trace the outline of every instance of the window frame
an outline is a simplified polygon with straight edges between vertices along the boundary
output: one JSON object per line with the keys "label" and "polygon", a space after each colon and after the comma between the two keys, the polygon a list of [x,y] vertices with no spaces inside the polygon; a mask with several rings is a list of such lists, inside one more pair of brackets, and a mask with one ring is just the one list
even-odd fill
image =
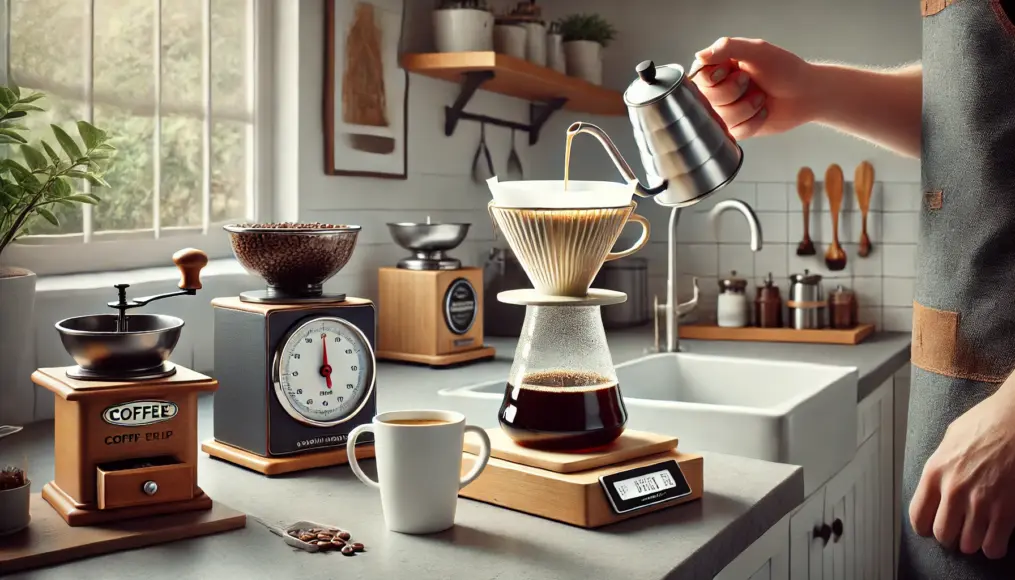
{"label": "window frame", "polygon": [[[205,232],[202,226],[176,227],[160,227],[156,238],[154,228],[126,231],[92,232],[86,244],[84,234],[48,235],[26,237],[8,246],[0,257],[0,264],[22,267],[41,275],[79,274],[163,266],[171,266],[170,256],[180,248],[193,247],[203,250],[211,259],[232,257],[228,235],[222,228],[225,222],[209,222]],[[248,105],[252,108],[253,130],[248,152],[249,177],[252,196],[248,197],[247,221],[270,221],[273,195],[273,150],[272,129],[274,49],[272,16],[273,10],[271,0],[249,0],[253,11],[252,66],[253,75]],[[3,4],[2,22],[4,37],[0,76],[5,84],[9,74],[10,0],[0,0]],[[94,0],[74,0],[91,4]]]}

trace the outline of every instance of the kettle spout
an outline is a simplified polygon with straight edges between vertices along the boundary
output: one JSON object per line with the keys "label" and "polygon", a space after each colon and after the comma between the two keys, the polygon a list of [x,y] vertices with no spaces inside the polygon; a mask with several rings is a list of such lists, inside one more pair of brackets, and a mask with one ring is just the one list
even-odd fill
{"label": "kettle spout", "polygon": [[567,130],[568,152],[570,147],[571,140],[579,133],[586,133],[595,137],[604,148],[612,161],[627,183],[634,184],[636,195],[643,197],[652,197],[666,190],[669,183],[665,181],[656,187],[646,187],[640,182],[632,169],[621,154],[606,132],[597,126],[589,123],[581,122],[574,122]]}

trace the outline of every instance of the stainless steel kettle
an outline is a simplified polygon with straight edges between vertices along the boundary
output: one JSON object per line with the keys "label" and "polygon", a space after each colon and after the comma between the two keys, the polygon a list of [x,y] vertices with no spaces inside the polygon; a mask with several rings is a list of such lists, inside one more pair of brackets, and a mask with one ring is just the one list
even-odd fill
{"label": "stainless steel kettle", "polygon": [[600,141],[625,179],[635,185],[635,192],[641,197],[654,197],[658,204],[670,207],[687,207],[695,204],[732,181],[742,167],[743,151],[708,101],[679,64],[657,66],[651,61],[644,61],[636,67],[638,76],[625,91],[624,95],[640,156],[648,178],[649,186],[642,184],[606,133],[597,126],[582,122],[571,124],[568,134],[589,133]]}

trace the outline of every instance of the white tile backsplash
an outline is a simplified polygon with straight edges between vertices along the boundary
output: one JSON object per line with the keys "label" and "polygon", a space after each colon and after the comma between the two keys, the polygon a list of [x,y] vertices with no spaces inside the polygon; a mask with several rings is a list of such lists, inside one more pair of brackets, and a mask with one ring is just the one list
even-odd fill
{"label": "white tile backsplash", "polygon": [[[860,307],[859,316],[865,322],[872,322],[882,329],[906,332],[910,331],[920,200],[918,183],[875,182],[867,225],[873,251],[863,259],[858,254],[862,217],[856,204],[851,181],[847,183],[839,227],[840,241],[847,256],[847,267],[841,271],[829,271],[823,259],[831,238],[831,219],[821,182],[816,183],[811,215],[811,237],[816,249],[815,256],[797,256],[796,251],[802,236],[802,210],[794,182],[735,183],[726,191],[682,214],[679,229],[679,261],[681,274],[709,275],[708,284],[699,279],[704,296],[714,301],[716,277],[728,276],[731,270],[751,280],[751,286],[762,283],[769,271],[785,293],[789,275],[807,270],[823,275],[827,292],[839,284],[855,290]],[[752,203],[762,227],[763,247],[757,254],[749,250],[749,232],[742,216],[732,213],[723,214],[714,235],[706,212],[717,200],[739,198]],[[669,212],[654,211],[653,226],[665,227]],[[684,300],[690,297],[689,281],[681,280],[681,295]],[[665,241],[665,230],[654,229],[655,239],[660,242]],[[652,251],[652,259],[665,260],[665,252]],[[665,275],[664,267],[652,272]]]}

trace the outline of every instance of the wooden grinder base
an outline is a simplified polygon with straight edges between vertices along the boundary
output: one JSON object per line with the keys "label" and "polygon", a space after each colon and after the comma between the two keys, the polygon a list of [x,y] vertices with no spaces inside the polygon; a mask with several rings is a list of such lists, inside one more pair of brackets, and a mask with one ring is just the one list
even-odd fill
{"label": "wooden grinder base", "polygon": [[[585,528],[596,528],[699,499],[703,491],[703,458],[698,455],[677,452],[677,438],[630,430],[608,447],[589,453],[565,453],[541,451],[520,447],[499,429],[488,429],[491,442],[491,459],[482,474],[472,483],[461,490],[460,496]],[[615,513],[598,479],[602,476],[664,461],[675,459],[692,491],[690,495],[669,502],[622,514]],[[463,474],[473,467],[479,447],[467,437],[462,468]]]}
{"label": "wooden grinder base", "polygon": [[[316,452],[310,452],[298,455],[286,457],[263,457],[229,445],[213,440],[208,440],[201,443],[201,450],[215,458],[270,476],[312,469],[344,464],[348,463],[348,456],[346,448],[341,448]],[[374,458],[374,447],[370,445],[361,445],[356,447],[356,459]]]}
{"label": "wooden grinder base", "polygon": [[100,526],[71,527],[67,525],[58,512],[54,510],[40,494],[32,494],[30,506],[32,521],[29,527],[17,533],[0,538],[0,577],[17,572],[123,550],[132,549],[233,530],[245,527],[246,515],[203,497],[208,502],[208,509],[173,513],[161,516],[132,519]]}
{"label": "wooden grinder base", "polygon": [[472,350],[442,355],[431,355],[407,353],[388,351],[377,351],[376,356],[379,360],[413,363],[427,365],[434,367],[441,367],[494,358],[496,350],[492,347],[484,346]]}

